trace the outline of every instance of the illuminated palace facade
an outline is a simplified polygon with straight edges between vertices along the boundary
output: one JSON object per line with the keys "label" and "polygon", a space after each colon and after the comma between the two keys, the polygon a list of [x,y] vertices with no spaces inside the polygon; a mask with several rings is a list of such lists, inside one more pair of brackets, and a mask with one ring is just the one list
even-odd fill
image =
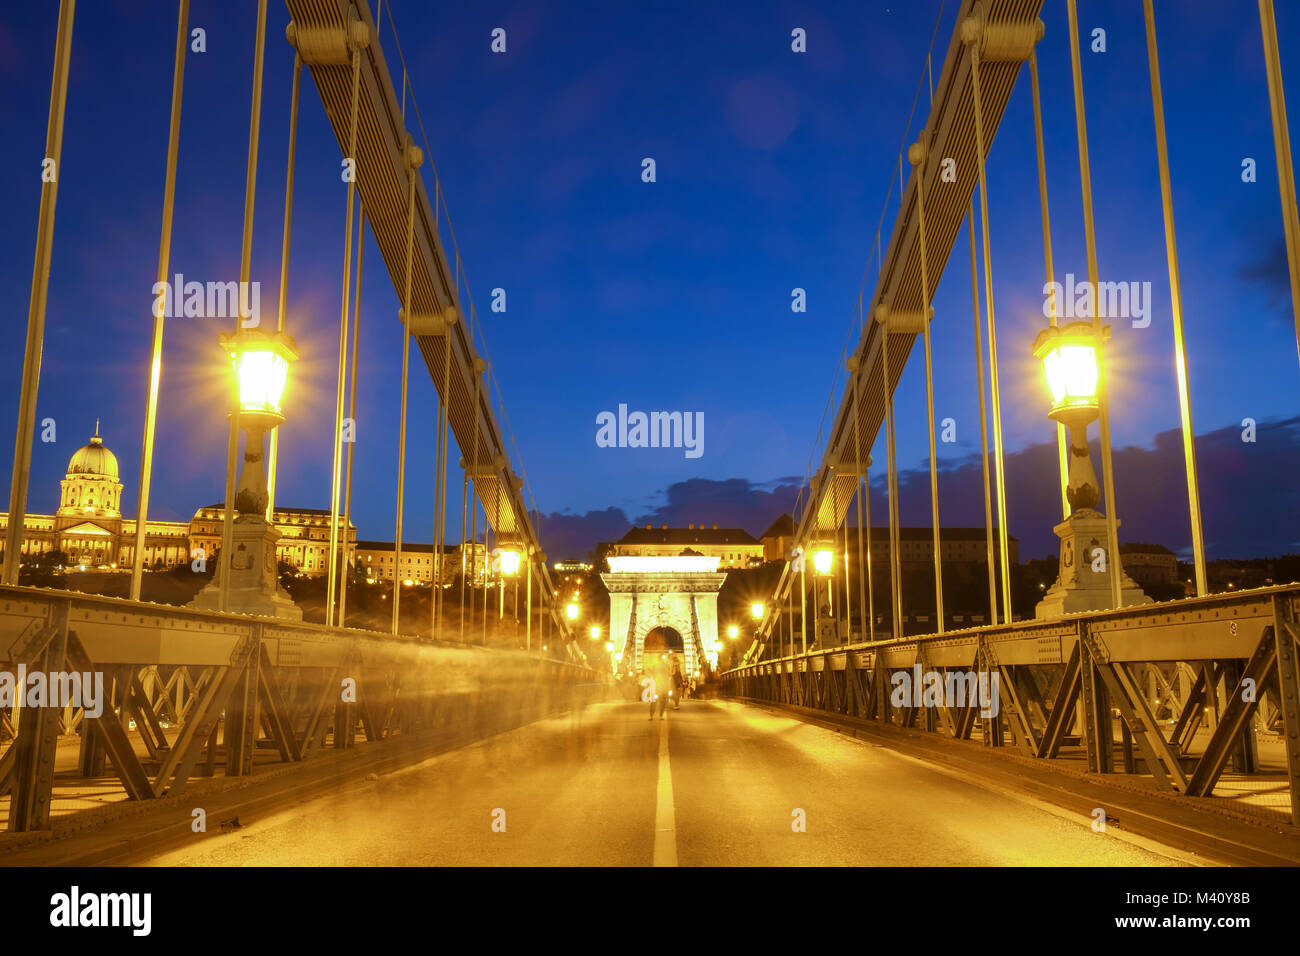
{"label": "illuminated palace facade", "polygon": [[[137,522],[121,515],[122,488],[115,454],[102,443],[97,424],[95,437],[73,454],[61,486],[59,507],[54,514],[27,514],[21,547],[24,555],[60,551],[68,556],[68,565],[105,570],[132,566]],[[210,558],[220,547],[224,505],[218,504],[198,509],[190,522],[147,521],[144,543],[144,567],[167,568],[190,561],[201,553]],[[324,574],[328,565],[329,535],[329,511],[285,508],[274,511],[274,520],[281,533],[277,558],[309,575]],[[355,527],[349,523],[346,536],[348,561],[355,559]],[[0,513],[0,529],[8,529],[8,514]]]}

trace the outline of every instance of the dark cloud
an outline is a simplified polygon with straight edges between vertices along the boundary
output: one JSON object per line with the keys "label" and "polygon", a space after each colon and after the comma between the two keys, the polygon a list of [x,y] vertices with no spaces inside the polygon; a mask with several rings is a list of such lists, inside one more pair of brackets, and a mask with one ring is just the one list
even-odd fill
{"label": "dark cloud", "polygon": [[699,524],[741,528],[758,537],[780,513],[792,510],[797,490],[796,479],[784,479],[758,484],[739,478],[723,480],[692,479],[670,485],[665,491],[666,503],[632,519],[620,508],[612,507],[583,514],[555,513],[541,516],[541,539],[548,555],[554,558],[581,557],[592,551],[599,542],[617,540],[633,527],[648,524],[674,527]]}
{"label": "dark cloud", "polygon": [[693,479],[673,484],[667,489],[667,503],[635,519],[637,524],[667,525],[673,527],[700,524],[743,529],[756,536],[762,533],[777,516],[793,508],[798,489],[794,482],[783,483],[769,489],[741,477],[723,480]]}
{"label": "dark cloud", "polygon": [[[1300,417],[1258,423],[1254,442],[1243,442],[1243,428],[1234,425],[1197,436],[1196,447],[1203,524],[1208,558],[1239,558],[1276,555],[1300,550],[1300,510],[1295,502],[1294,483],[1283,478],[1300,470]],[[1130,446],[1113,450],[1120,540],[1160,543],[1183,555],[1190,556],[1191,537],[1181,432],[1176,428],[1156,434],[1152,447]],[[1020,539],[1021,559],[1057,554],[1057,540],[1051,529],[1060,519],[1056,446],[1044,442],[1005,456],[1009,532]],[[984,526],[981,459],[976,455],[940,472],[940,524]],[[929,466],[899,473],[901,523],[929,525]],[[873,524],[883,524],[885,502],[883,475],[872,487]],[[1100,450],[1093,440],[1093,461],[1100,478],[1102,472]]]}
{"label": "dark cloud", "polygon": [[623,535],[631,526],[624,510],[614,507],[609,507],[603,510],[592,510],[583,514],[565,513],[541,514],[539,521],[539,536],[549,560],[582,559],[601,541],[615,540]]}
{"label": "dark cloud", "polygon": [[1279,234],[1266,247],[1267,251],[1262,255],[1240,266],[1238,270],[1238,277],[1243,280],[1263,286],[1269,298],[1269,306],[1289,305],[1291,292],[1288,259],[1285,238]]}
{"label": "dark cloud", "polygon": [[[1300,551],[1300,509],[1296,505],[1293,482],[1280,477],[1300,474],[1300,416],[1258,423],[1254,442],[1242,442],[1243,428],[1233,425],[1197,437],[1198,474],[1207,554],[1210,559],[1267,556]],[[551,514],[541,517],[543,547],[555,558],[585,556],[601,541],[616,540],[632,527],[647,524],[683,527],[691,523],[743,528],[758,537],[780,513],[793,512],[800,480],[792,477],[768,481],[691,479],[668,486],[665,503],[631,520],[620,507],[578,514]],[[1130,446],[1113,450],[1121,541],[1158,542],[1187,557],[1191,546],[1181,434],[1177,428],[1156,434],[1152,447]],[[1042,443],[1005,455],[1010,534],[1018,538],[1021,559],[1056,555],[1058,542],[1051,528],[1061,520],[1056,445]],[[940,517],[942,525],[984,527],[983,485],[980,458],[976,454],[940,470]],[[905,525],[930,525],[929,474],[927,465],[899,472],[899,521]],[[883,527],[887,521],[884,474],[873,476],[870,505],[873,526]],[[1100,450],[1093,441],[1094,466],[1101,473]]]}

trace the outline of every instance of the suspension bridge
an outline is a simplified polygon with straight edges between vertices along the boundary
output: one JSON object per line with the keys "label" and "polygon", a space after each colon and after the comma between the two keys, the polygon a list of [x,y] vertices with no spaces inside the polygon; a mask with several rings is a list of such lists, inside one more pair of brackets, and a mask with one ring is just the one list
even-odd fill
{"label": "suspension bridge", "polygon": [[[225,479],[208,584],[185,605],[145,600],[155,436],[167,315],[154,314],[136,518],[120,552],[132,575],[124,598],[21,582],[51,261],[59,180],[43,181],[0,591],[0,673],[51,676],[38,699],[17,679],[0,699],[0,861],[15,865],[65,862],[746,865],[826,863],[1300,863],[1300,583],[1211,593],[1206,568],[1155,15],[1144,3],[1149,79],[1162,193],[1186,482],[1170,508],[1187,506],[1196,594],[1155,603],[1126,572],[1117,530],[1124,497],[1112,474],[1104,312],[1068,322],[1053,297],[1036,349],[1049,380],[1059,459],[1061,565],[1056,583],[1029,619],[1014,614],[995,291],[1000,281],[985,167],[1017,84],[1032,88],[1044,282],[1055,283],[1039,84],[1040,0],[958,0],[951,35],[935,35],[895,165],[896,217],[878,228],[817,447],[772,590],[754,595],[752,640],[719,667],[706,569],[673,565],[670,592],[696,595],[681,606],[696,694],[664,712],[664,686],[641,683],[649,591],[639,582],[611,622],[606,655],[596,654],[544,549],[532,492],[504,408],[512,383],[497,383],[389,5],[360,0],[289,0],[282,42],[259,0],[239,282],[249,283],[265,57],[293,58],[278,316],[273,327],[241,312],[221,340],[233,368]],[[285,305],[294,204],[295,140],[304,67],[336,138],[347,184],[335,384],[330,509],[320,511],[325,598],[308,621],[280,582],[276,497],[282,393],[299,353]],[[391,597],[379,616],[364,609],[349,568],[355,419],[364,240],[368,230],[392,284],[403,326]],[[948,613],[936,445],[931,335],[955,340],[973,330],[983,485],[987,623],[972,627]],[[934,614],[907,628],[895,439],[895,391],[909,361],[925,365]],[[430,570],[456,569],[458,589],[430,586],[415,618],[402,578],[408,433],[432,435],[435,524]],[[1273,3],[1258,2],[1294,311],[1300,318],[1300,237]],[[1076,2],[1068,0],[1071,75],[1076,134],[1089,283],[1100,291]],[[189,0],[179,2],[158,282],[167,283],[189,24]],[[76,3],[60,0],[45,157],[60,162]],[[877,590],[868,485],[881,439],[888,500],[885,588]],[[940,278],[969,261],[972,323],[931,306]],[[488,640],[489,618],[503,619],[506,577],[525,614],[510,646]],[[410,378],[428,373],[437,410],[408,408]],[[447,550],[459,470],[465,547]],[[449,822],[426,834],[418,823],[431,796]],[[209,839],[229,825],[249,832],[237,847]],[[1092,463],[1088,427],[1097,421],[1100,476]],[[387,802],[384,820],[372,813],[375,790]]]}

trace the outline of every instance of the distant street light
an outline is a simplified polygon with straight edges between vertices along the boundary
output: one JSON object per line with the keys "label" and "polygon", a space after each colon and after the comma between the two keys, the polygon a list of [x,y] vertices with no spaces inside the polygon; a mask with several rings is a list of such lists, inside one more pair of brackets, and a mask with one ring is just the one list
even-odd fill
{"label": "distant street light", "polygon": [[612,653],[614,650],[614,642],[610,641],[605,643],[605,649],[607,653]]}
{"label": "distant street light", "polygon": [[576,620],[579,614],[579,606],[575,603],[572,602],[567,604],[565,609],[566,617],[571,621]]}
{"label": "distant street light", "polygon": [[733,624],[729,626],[727,631],[729,638],[734,640],[738,637],[739,631],[738,626]]}
{"label": "distant street light", "polygon": [[590,629],[590,636],[593,641],[599,640],[601,633],[601,627],[598,625],[593,625]]}

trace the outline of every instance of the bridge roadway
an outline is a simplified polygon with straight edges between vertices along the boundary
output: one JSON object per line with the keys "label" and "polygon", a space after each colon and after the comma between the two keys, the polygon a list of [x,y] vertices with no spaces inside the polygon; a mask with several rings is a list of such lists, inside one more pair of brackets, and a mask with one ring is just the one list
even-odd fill
{"label": "bridge roadway", "polygon": [[[757,707],[733,702],[689,700],[664,720],[648,721],[646,704],[614,700],[522,727],[392,774],[381,775],[224,833],[195,834],[193,843],[143,862],[164,866],[559,865],[1027,865],[1042,864],[1168,866],[1191,861],[1176,851],[1114,831],[1093,833],[1088,818],[966,780],[892,751]],[[806,813],[806,833],[793,830],[796,810]],[[504,811],[505,832],[493,832],[494,811]]]}

